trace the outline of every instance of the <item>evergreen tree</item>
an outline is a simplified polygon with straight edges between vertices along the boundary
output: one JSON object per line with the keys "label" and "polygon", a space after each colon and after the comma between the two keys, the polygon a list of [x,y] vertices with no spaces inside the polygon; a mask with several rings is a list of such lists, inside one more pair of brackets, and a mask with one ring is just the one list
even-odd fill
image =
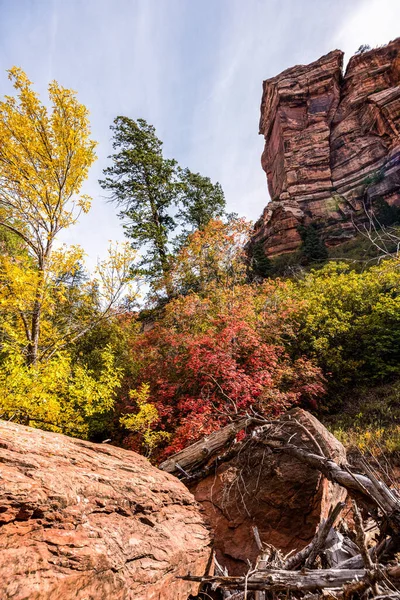
{"label": "evergreen tree", "polygon": [[[162,143],[156,136],[155,128],[143,119],[134,120],[119,115],[111,127],[114,135],[113,147],[116,152],[110,157],[114,164],[104,170],[105,179],[100,181],[100,185],[111,193],[111,199],[122,208],[118,216],[125,220],[124,226],[126,235],[130,238],[133,248],[141,250],[142,256],[138,270],[156,288],[163,287],[169,299],[173,294],[173,288],[171,280],[172,257],[170,251],[173,240],[178,249],[185,245],[189,234],[202,229],[213,219],[223,215],[225,207],[224,194],[219,183],[213,184],[210,179],[187,169],[180,169],[175,160],[164,158],[162,151]],[[174,238],[178,221],[182,228],[182,232]]]}
{"label": "evergreen tree", "polygon": [[252,275],[261,278],[265,278],[270,276],[272,268],[271,261],[266,254],[262,243],[258,242],[253,245],[251,252],[251,263],[250,267],[251,269]]}
{"label": "evergreen tree", "polygon": [[188,168],[179,170],[179,175],[181,186],[181,207],[178,216],[183,227],[183,232],[178,238],[178,247],[186,242],[188,235],[195,231],[204,229],[212,219],[216,219],[224,216],[226,203],[222,188],[219,183],[213,184],[209,178],[192,172]]}
{"label": "evergreen tree", "polygon": [[300,247],[300,252],[305,263],[308,263],[318,261],[325,261],[328,257],[328,252],[324,242],[321,238],[315,224],[313,223],[306,226],[302,225],[297,228],[302,239],[302,243]]}
{"label": "evergreen tree", "polygon": [[99,182],[103,189],[110,190],[112,200],[121,207],[119,216],[125,220],[124,226],[126,235],[131,239],[132,247],[143,252],[144,247],[148,251],[143,254],[139,265],[140,273],[146,276],[148,281],[162,280],[168,297],[172,293],[169,281],[170,257],[168,245],[169,237],[176,227],[176,223],[170,213],[172,207],[177,201],[180,191],[177,175],[177,164],[175,160],[163,158],[162,143],[156,136],[155,128],[143,119],[134,120],[119,115],[111,127],[114,134],[113,147],[116,152],[111,157],[114,164],[104,170],[105,179]]}

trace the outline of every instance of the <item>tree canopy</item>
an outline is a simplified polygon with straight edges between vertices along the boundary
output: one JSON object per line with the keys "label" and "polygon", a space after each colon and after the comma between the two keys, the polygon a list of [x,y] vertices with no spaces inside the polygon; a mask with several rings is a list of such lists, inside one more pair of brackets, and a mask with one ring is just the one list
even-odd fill
{"label": "tree canopy", "polygon": [[0,226],[15,234],[24,244],[23,251],[16,257],[3,256],[2,275],[9,283],[9,297],[15,296],[17,284],[24,297],[16,311],[22,321],[27,343],[27,361],[33,364],[38,360],[41,317],[47,288],[61,272],[70,269],[79,257],[75,251],[68,253],[53,253],[55,239],[58,233],[75,222],[80,211],[88,212],[91,198],[80,194],[81,187],[95,158],[95,142],[91,140],[87,109],[76,98],[75,93],[52,82],[49,86],[49,98],[52,107],[50,111],[41,103],[30,82],[22,70],[15,67],[8,72],[17,92],[17,97],[7,96],[0,104]]}
{"label": "tree canopy", "polygon": [[131,243],[133,248],[140,250],[141,256],[138,272],[157,288],[163,287],[170,299],[174,293],[171,281],[171,271],[174,261],[172,253],[173,247],[183,247],[189,234],[206,226],[211,219],[222,216],[225,208],[224,194],[219,183],[213,184],[209,178],[179,167],[176,160],[164,158],[161,140],[157,137],[155,128],[143,119],[135,120],[119,115],[112,124],[114,153],[111,157],[112,165],[104,169],[105,178],[100,181],[100,185],[111,193],[111,198],[121,209],[119,215],[123,219],[125,232]]}
{"label": "tree canopy", "polygon": [[99,262],[93,277],[88,277],[83,268],[84,251],[79,247],[60,245],[57,234],[76,223],[80,213],[89,211],[91,200],[80,191],[95,157],[95,142],[91,139],[87,107],[78,102],[76,93],[53,82],[49,85],[50,109],[42,103],[22,69],[14,68],[9,71],[17,96],[7,96],[0,103],[0,407],[0,416],[86,437],[97,428],[96,422],[112,409],[123,371],[116,366],[112,348],[106,344],[101,351],[101,365],[97,372],[73,357],[72,345],[100,322],[115,316],[129,284],[133,251],[128,243],[110,246],[107,259]]}

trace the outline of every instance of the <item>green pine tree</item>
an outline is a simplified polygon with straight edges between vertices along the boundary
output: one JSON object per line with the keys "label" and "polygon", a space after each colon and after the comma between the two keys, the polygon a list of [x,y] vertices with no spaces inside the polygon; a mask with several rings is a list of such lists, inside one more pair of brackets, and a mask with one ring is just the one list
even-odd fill
{"label": "green pine tree", "polygon": [[226,204],[224,194],[221,186],[218,182],[213,184],[210,178],[192,172],[187,168],[185,169],[179,169],[179,175],[181,186],[181,198],[180,196],[181,207],[178,216],[183,230],[177,239],[177,246],[180,247],[186,243],[188,235],[195,231],[204,229],[212,219],[224,217]]}
{"label": "green pine tree", "polygon": [[[141,255],[138,272],[146,277],[147,281],[155,287],[163,287],[168,298],[172,297],[174,292],[170,274],[173,263],[171,248],[173,244],[179,249],[185,244],[190,233],[205,227],[211,219],[225,215],[225,199],[220,183],[213,184],[209,178],[178,167],[176,160],[164,158],[162,151],[162,143],[156,135],[155,128],[143,119],[134,120],[123,116],[118,116],[111,127],[113,134],[113,146],[112,165],[104,169],[104,179],[100,180],[100,185],[111,193],[111,199],[121,208],[119,215],[124,221],[125,234],[131,239],[132,246],[140,251]],[[176,234],[178,222],[181,228],[180,234]]]}
{"label": "green pine tree", "polygon": [[312,223],[308,225],[300,225],[298,228],[302,241],[300,248],[300,253],[304,263],[308,264],[314,262],[318,262],[325,261],[328,257],[328,252],[325,243],[320,237],[316,224]]}
{"label": "green pine tree", "polygon": [[272,270],[272,266],[271,261],[266,254],[262,243],[257,241],[253,246],[251,252],[251,269],[252,275],[261,278],[265,278],[271,275]]}
{"label": "green pine tree", "polygon": [[171,207],[176,204],[180,193],[180,187],[177,174],[177,164],[175,160],[164,158],[162,151],[162,143],[156,135],[155,128],[143,119],[134,120],[119,115],[111,127],[114,135],[113,142],[114,153],[111,157],[113,165],[104,169],[105,178],[99,182],[103,188],[111,192],[111,198],[121,209],[119,215],[125,222],[124,227],[126,235],[131,239],[133,247],[141,251],[142,257],[139,265],[140,273],[144,275],[150,283],[162,280],[168,297],[172,295],[171,284],[169,280],[170,260],[171,260],[168,243],[171,234],[175,229],[176,223],[171,214]]}

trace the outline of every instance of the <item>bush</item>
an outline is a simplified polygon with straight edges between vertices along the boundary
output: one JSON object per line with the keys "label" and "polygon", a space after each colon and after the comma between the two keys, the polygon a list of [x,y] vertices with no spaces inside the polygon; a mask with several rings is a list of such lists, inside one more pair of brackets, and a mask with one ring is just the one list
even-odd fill
{"label": "bush", "polygon": [[195,293],[173,300],[165,309],[165,314],[152,328],[132,343],[132,350],[136,361],[140,366],[134,387],[139,388],[142,383],[150,382],[149,397],[159,416],[158,422],[152,422],[152,428],[172,434],[166,453],[175,452],[228,422],[230,417],[236,418],[252,410],[262,414],[275,416],[297,403],[315,407],[317,397],[323,395],[324,387],[320,371],[311,361],[301,357],[292,359],[284,349],[282,340],[285,334],[286,314],[280,312],[279,295],[282,285],[278,282],[259,286],[241,285],[227,291],[216,287],[205,299]]}
{"label": "bush", "polygon": [[302,280],[287,282],[287,297],[299,307],[291,314],[294,330],[293,337],[287,341],[289,350],[296,356],[306,356],[315,360],[329,379],[331,388],[338,388],[351,384],[366,382],[380,382],[389,377],[393,379],[400,376],[400,262],[396,259],[390,259],[361,273],[352,270],[350,266],[343,263],[332,263],[306,274]]}
{"label": "bush", "polygon": [[80,437],[87,438],[103,429],[107,418],[113,408],[117,390],[120,385],[122,372],[115,367],[113,354],[107,348],[102,351],[102,371],[95,377],[93,372],[78,364],[73,365],[69,356],[65,352],[55,355],[51,360],[31,366],[27,366],[22,356],[10,353],[4,361],[0,370],[0,417],[27,425]]}

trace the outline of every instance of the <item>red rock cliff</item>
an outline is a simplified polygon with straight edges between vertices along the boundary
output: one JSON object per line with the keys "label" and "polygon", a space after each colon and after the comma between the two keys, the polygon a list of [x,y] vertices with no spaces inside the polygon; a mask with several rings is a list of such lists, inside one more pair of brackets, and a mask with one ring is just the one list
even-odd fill
{"label": "red rock cliff", "polygon": [[343,52],[335,50],[306,66],[295,66],[264,82],[261,108],[260,131],[265,137],[265,147],[262,157],[262,165],[266,173],[271,200],[255,226],[253,242],[261,242],[267,255],[275,255],[295,250],[300,242],[297,225],[318,222],[327,245],[336,245],[356,234],[355,223],[365,220],[364,206],[380,196],[390,204],[400,204],[400,38],[383,47],[353,56],[349,62],[344,77],[342,72]]}

